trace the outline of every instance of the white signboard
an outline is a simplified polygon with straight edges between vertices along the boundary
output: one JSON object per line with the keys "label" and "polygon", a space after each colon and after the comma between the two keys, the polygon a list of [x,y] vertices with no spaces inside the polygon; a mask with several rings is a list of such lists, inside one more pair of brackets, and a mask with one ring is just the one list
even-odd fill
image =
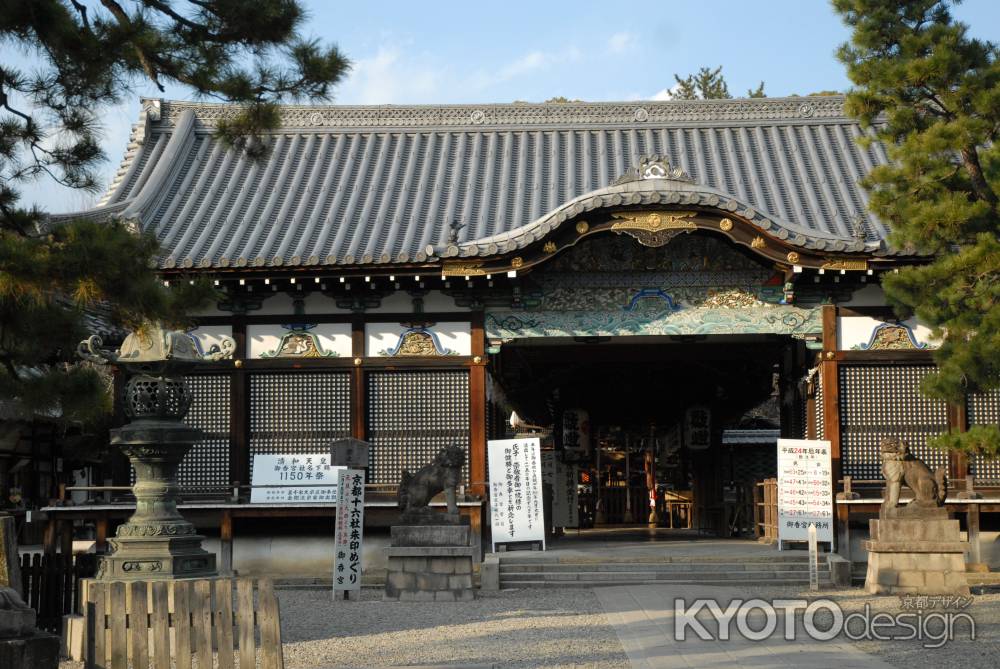
{"label": "white signboard", "polygon": [[308,453],[304,454],[254,454],[251,475],[251,503],[332,503],[337,501],[337,471],[343,468],[332,466],[329,453]]}
{"label": "white signboard", "polygon": [[578,466],[562,463],[554,451],[546,451],[541,453],[542,459],[543,482],[551,486],[552,490],[552,523],[553,527],[574,528],[579,527],[578,500]]}
{"label": "white signboard", "polygon": [[341,590],[361,590],[361,563],[364,507],[365,473],[359,469],[339,469],[334,547],[335,553],[333,580],[334,591]]}
{"label": "white signboard", "polygon": [[830,442],[823,440],[803,440],[779,439],[777,445],[778,491],[778,532],[780,541],[807,541],[809,537],[808,527],[811,523],[816,525],[817,541],[833,542],[833,499],[831,449]]}
{"label": "white signboard", "polygon": [[544,550],[544,517],[541,487],[542,483],[540,441],[537,437],[526,439],[498,440],[488,441],[491,519],[493,550],[501,543],[540,541]]}

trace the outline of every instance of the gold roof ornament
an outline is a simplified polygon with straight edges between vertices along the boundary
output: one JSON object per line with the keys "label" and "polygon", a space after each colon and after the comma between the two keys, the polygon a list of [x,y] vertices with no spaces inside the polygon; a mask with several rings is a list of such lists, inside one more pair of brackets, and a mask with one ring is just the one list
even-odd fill
{"label": "gold roof ornament", "polygon": [[690,219],[697,216],[697,212],[685,211],[677,212],[622,212],[612,214],[613,218],[620,219],[610,227],[614,232],[628,234],[645,246],[656,247],[663,246],[680,233],[696,230],[698,226]]}
{"label": "gold roof ornament", "polygon": [[751,244],[751,248],[756,249],[762,249],[766,247],[765,241],[763,237],[758,235],[752,240]]}

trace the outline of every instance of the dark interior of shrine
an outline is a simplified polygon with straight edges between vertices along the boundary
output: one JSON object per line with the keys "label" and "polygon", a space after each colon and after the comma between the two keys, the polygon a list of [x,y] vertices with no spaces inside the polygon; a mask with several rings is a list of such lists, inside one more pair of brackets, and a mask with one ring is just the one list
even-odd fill
{"label": "dark interior of shrine", "polygon": [[[776,435],[795,436],[803,420],[796,386],[803,375],[804,344],[789,337],[773,335],[643,337],[641,344],[631,337],[521,340],[504,344],[492,364],[492,376],[498,388],[497,404],[518,415],[518,435],[536,429],[545,447],[564,452],[559,456],[580,466],[582,525],[651,524],[650,505],[657,507],[656,525],[732,535],[748,524],[747,510],[735,508],[750,501],[754,482],[773,475]],[[586,452],[573,453],[564,442],[566,413],[583,413],[590,436]],[[707,410],[702,441],[692,438],[691,410]],[[726,430],[736,430],[751,443],[723,443]],[[753,444],[754,434],[763,435]]]}

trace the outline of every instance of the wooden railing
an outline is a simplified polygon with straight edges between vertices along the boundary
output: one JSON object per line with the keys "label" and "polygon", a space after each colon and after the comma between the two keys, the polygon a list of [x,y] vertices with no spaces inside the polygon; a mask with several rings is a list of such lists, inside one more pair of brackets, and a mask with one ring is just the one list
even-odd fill
{"label": "wooden railing", "polygon": [[778,515],[777,506],[778,494],[776,477],[757,482],[754,488],[754,521],[755,535],[758,542],[771,544],[778,540]]}
{"label": "wooden railing", "polygon": [[[283,669],[279,608],[272,582],[266,579],[258,581],[258,593],[254,597],[254,580],[221,578],[191,581],[113,582],[84,581],[87,598],[86,614],[85,669],[194,669],[235,669],[237,662],[240,669]],[[257,662],[257,647],[260,651],[261,664]]]}

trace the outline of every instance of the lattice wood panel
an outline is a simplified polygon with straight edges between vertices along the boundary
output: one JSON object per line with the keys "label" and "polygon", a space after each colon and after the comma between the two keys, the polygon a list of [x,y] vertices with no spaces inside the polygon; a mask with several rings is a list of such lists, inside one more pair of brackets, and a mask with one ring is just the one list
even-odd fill
{"label": "lattice wood panel", "polygon": [[[972,394],[967,397],[967,413],[969,425],[1000,424],[1000,390],[995,389],[989,392]],[[1000,460],[994,459],[987,459],[978,456],[970,459],[969,466],[969,471],[972,476],[985,482],[996,483],[1000,482]]]}
{"label": "lattice wood panel", "polygon": [[230,375],[189,375],[186,380],[192,393],[192,403],[184,422],[205,431],[204,438],[195,444],[185,457],[178,469],[178,479],[181,486],[229,485],[230,431]]}
{"label": "lattice wood panel", "polygon": [[287,453],[328,452],[332,441],[350,436],[350,378],[348,372],[294,372],[257,374],[250,376],[250,454],[265,453]]}
{"label": "lattice wood panel", "polygon": [[904,439],[909,445],[912,453],[925,461],[930,468],[947,467],[948,457],[945,452],[926,446],[928,436],[944,432],[947,428],[947,409],[944,401],[927,398],[920,393],[919,385],[923,377],[934,370],[933,366],[852,366],[840,366],[840,415],[842,467],[844,475],[862,479],[882,479],[879,443],[884,436],[892,436]]}
{"label": "lattice wood panel", "polygon": [[[403,468],[413,472],[431,461],[438,451],[445,446],[458,445],[467,450],[469,443],[469,381],[467,371],[395,371],[391,372],[371,372],[367,378],[367,434],[371,443],[369,481],[375,483],[398,483]],[[468,459],[462,476],[468,481]]]}

